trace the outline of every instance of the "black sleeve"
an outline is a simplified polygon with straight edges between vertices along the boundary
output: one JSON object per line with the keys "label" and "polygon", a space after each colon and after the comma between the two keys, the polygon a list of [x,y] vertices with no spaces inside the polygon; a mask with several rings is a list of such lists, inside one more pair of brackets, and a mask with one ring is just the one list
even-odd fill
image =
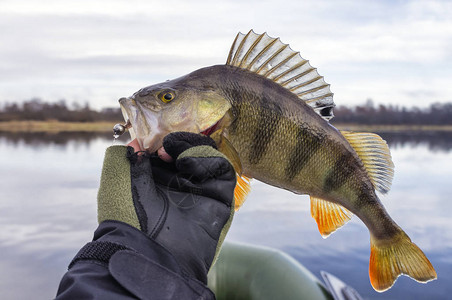
{"label": "black sleeve", "polygon": [[214,295],[203,283],[184,274],[178,263],[166,249],[135,228],[124,223],[115,221],[106,221],[100,224],[94,235],[94,239],[80,250],[69,266],[69,270],[62,279],[55,299],[203,299],[215,299]]}

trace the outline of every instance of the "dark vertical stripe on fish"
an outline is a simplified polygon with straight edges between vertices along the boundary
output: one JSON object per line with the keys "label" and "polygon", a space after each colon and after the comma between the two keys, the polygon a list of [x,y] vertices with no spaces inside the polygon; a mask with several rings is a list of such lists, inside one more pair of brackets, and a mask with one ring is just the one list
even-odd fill
{"label": "dark vertical stripe on fish", "polygon": [[230,133],[235,135],[239,126],[241,111],[241,106],[239,105],[235,105],[231,107],[231,119],[232,121],[228,129],[229,129]]}
{"label": "dark vertical stripe on fish", "polygon": [[280,106],[267,100],[264,96],[261,100],[261,108],[259,112],[257,123],[255,130],[249,155],[249,162],[252,164],[258,164],[266,152],[269,144],[272,140],[282,116],[282,112]]}
{"label": "dark vertical stripe on fish", "polygon": [[242,106],[241,108],[241,103],[243,103],[243,96],[241,92],[240,93],[238,88],[230,88],[228,89],[224,89],[225,93],[232,103],[234,103],[231,108],[231,112],[232,122],[229,128],[231,134],[235,134],[240,126],[239,124],[242,120],[240,118],[242,111],[241,113]]}
{"label": "dark vertical stripe on fish", "polygon": [[326,177],[323,188],[326,193],[330,192],[339,188],[346,183],[349,177],[353,175],[354,171],[356,170],[352,153],[347,152],[342,155],[335,163],[333,167],[329,172]]}
{"label": "dark vertical stripe on fish", "polygon": [[310,159],[314,156],[316,151],[320,148],[321,144],[320,138],[312,134],[310,130],[302,127],[298,127],[297,130],[296,140],[296,144],[290,153],[290,156],[285,169],[286,179],[290,181],[297,175],[298,175]]}

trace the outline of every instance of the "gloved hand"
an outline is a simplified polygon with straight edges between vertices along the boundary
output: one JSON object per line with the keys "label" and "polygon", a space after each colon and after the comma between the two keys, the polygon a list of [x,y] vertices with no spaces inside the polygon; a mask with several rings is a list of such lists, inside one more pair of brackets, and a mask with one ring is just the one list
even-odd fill
{"label": "gloved hand", "polygon": [[236,181],[235,172],[227,158],[217,150],[212,139],[198,134],[177,132],[169,134],[164,140],[163,144],[167,153],[174,159],[174,163],[165,163],[157,155],[143,152],[135,153],[132,147],[116,146],[109,147],[106,152],[98,196],[98,223],[109,220],[124,222],[136,228],[165,248],[173,255],[186,275],[206,284],[208,272],[232,221],[234,210],[234,189]]}

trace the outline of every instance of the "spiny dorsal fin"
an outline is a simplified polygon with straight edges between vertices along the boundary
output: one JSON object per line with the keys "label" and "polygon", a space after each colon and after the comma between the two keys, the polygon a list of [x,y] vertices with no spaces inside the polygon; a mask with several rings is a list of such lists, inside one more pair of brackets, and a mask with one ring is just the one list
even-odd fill
{"label": "spiny dorsal fin", "polygon": [[251,182],[251,178],[241,175],[236,174],[237,181],[236,186],[234,192],[235,207],[235,211],[237,211],[242,205],[244,203],[247,196],[251,189],[250,182]]}
{"label": "spiny dorsal fin", "polygon": [[316,69],[311,66],[308,60],[303,59],[298,52],[293,51],[288,44],[283,44],[279,38],[268,37],[267,33],[257,34],[251,29],[247,34],[238,33],[238,34],[230,50],[226,64],[245,69],[263,76],[279,84],[289,90],[310,106],[323,118],[328,121],[333,117],[333,108],[335,105],[333,101],[333,94],[330,89],[330,87],[318,73]]}
{"label": "spiny dorsal fin", "polygon": [[310,196],[311,202],[311,216],[315,219],[318,226],[319,231],[323,238],[326,238],[332,233],[345,224],[351,219],[352,215],[350,211],[338,204],[327,201],[316,197]]}
{"label": "spiny dorsal fin", "polygon": [[384,194],[390,190],[394,173],[394,164],[393,164],[389,148],[386,142],[379,135],[371,133],[361,133],[345,131],[340,131],[355,150],[363,163],[376,190]]}

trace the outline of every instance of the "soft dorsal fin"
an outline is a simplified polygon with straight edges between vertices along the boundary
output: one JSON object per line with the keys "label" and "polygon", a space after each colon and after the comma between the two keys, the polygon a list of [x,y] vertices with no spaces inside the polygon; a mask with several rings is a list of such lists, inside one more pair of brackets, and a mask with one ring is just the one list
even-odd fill
{"label": "soft dorsal fin", "polygon": [[384,194],[390,190],[394,173],[394,164],[393,164],[389,148],[385,140],[382,139],[379,135],[371,133],[362,133],[345,131],[341,131],[342,134],[355,150],[363,163],[376,190]]}
{"label": "soft dorsal fin", "polygon": [[309,61],[302,58],[299,53],[292,50],[288,44],[283,44],[279,38],[275,38],[269,37],[266,33],[260,34],[256,34],[252,29],[246,35],[239,32],[230,50],[226,64],[245,69],[263,76],[279,84],[292,92],[314,109],[320,116],[328,121],[333,117],[333,108],[335,105],[333,101],[333,94],[330,89],[330,85],[325,82],[323,77],[318,74],[317,70],[310,65]]}
{"label": "soft dorsal fin", "polygon": [[319,231],[323,238],[327,238],[329,235],[348,222],[352,218],[352,213],[341,205],[324,200],[316,197],[310,196],[311,204],[311,216],[315,219],[318,226]]}

